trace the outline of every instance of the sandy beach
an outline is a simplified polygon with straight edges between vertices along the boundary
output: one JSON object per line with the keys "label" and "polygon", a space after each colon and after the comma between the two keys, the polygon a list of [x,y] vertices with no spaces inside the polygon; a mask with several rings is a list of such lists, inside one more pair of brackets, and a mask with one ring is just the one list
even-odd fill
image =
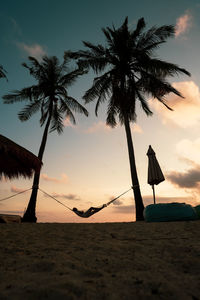
{"label": "sandy beach", "polygon": [[63,224],[55,223],[21,224],[0,224],[0,234],[1,238],[0,253],[1,260],[0,271],[1,276],[0,285],[0,299],[114,299],[200,299],[200,241],[199,237],[200,227],[200,220],[183,222],[155,223],[136,222],[130,223]]}

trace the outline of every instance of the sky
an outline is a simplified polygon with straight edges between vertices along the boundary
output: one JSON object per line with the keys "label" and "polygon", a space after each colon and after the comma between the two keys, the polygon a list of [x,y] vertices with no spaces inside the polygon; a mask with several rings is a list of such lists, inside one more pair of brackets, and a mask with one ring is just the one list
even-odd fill
{"label": "sky", "polygon": [[[95,44],[106,44],[101,28],[114,25],[117,29],[128,15],[129,29],[134,29],[139,18],[144,17],[147,29],[172,23],[175,27],[175,37],[170,39],[157,50],[156,54],[159,58],[177,64],[190,72],[191,76],[179,76],[168,79],[171,84],[181,92],[184,98],[169,94],[167,102],[173,111],[168,110],[154,99],[147,98],[154,116],[148,118],[138,104],[137,109],[137,123],[131,125],[139,182],[145,206],[153,203],[152,188],[147,182],[148,160],[147,153],[149,145],[153,147],[166,180],[155,187],[157,203],[168,202],[185,202],[194,205],[200,204],[199,190],[200,184],[200,61],[200,0],[139,0],[126,0],[122,1],[114,0],[79,0],[70,2],[65,0],[44,0],[26,1],[0,0],[0,63],[7,72],[8,81],[0,79],[0,133],[37,155],[44,129],[39,126],[39,112],[26,122],[21,122],[16,115],[27,103],[18,103],[10,105],[3,104],[2,96],[12,91],[34,84],[34,80],[21,64],[28,61],[28,56],[34,56],[40,61],[43,55],[57,56],[62,62],[64,51],[85,49],[81,41],[89,41]],[[124,128],[119,125],[113,129],[105,125],[107,103],[100,107],[98,118],[95,114],[95,102],[85,106],[89,110],[89,118],[76,114],[76,125],[72,126],[66,119],[64,133],[58,136],[56,132],[49,134],[41,172],[40,189],[51,195],[71,208],[86,209],[92,206],[98,206],[116,197],[131,187],[131,181],[127,147]],[[108,207],[88,219],[81,219],[39,190],[36,212],[37,211],[38,222],[129,222],[135,220],[135,213],[133,193],[130,191]],[[23,214],[29,200],[30,190],[5,201],[0,201],[0,213]],[[0,183],[0,200],[32,187],[32,180],[20,178],[12,181],[3,179]],[[69,90],[69,94],[85,105],[82,96],[91,85],[95,75],[91,72],[79,79]]]}

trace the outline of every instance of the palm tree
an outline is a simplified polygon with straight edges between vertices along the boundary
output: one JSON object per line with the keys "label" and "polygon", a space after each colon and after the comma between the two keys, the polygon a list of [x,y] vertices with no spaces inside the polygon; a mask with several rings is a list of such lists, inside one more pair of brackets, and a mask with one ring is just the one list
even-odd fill
{"label": "palm tree", "polygon": [[84,94],[85,104],[97,98],[96,109],[96,116],[100,104],[108,99],[107,118],[106,123],[112,127],[117,125],[116,117],[119,118],[120,123],[124,125],[127,139],[129,157],[133,191],[135,200],[136,214],[136,220],[143,220],[143,211],[144,207],[139,185],[135,160],[134,151],[130,127],[130,122],[136,122],[136,101],[139,101],[144,111],[148,116],[152,114],[144,95],[148,94],[157,99],[170,109],[165,102],[165,95],[172,92],[179,96],[183,96],[166,81],[166,76],[173,76],[182,73],[190,76],[189,72],[174,64],[155,58],[155,50],[170,37],[174,36],[174,26],[151,27],[148,31],[144,32],[146,24],[143,18],[139,19],[135,30],[128,29],[128,16],[120,28],[116,29],[107,27],[102,29],[106,39],[107,46],[95,45],[89,42],[82,42],[88,49],[75,52],[66,52],[66,55],[77,60],[80,67],[88,69],[91,67],[98,76],[94,79],[92,87]]}
{"label": "palm tree", "polygon": [[[3,96],[4,103],[9,104],[21,101],[28,100],[29,102],[18,115],[21,121],[27,121],[35,113],[39,110],[41,111],[40,126],[45,125],[41,143],[38,155],[38,158],[42,161],[49,132],[56,131],[60,134],[62,133],[64,126],[63,122],[64,118],[68,118],[71,122],[75,124],[75,118],[72,111],[82,113],[88,116],[87,110],[72,97],[68,95],[67,88],[73,84],[79,75],[80,76],[86,72],[79,68],[73,70],[69,70],[69,58],[65,56],[63,63],[59,65],[59,61],[56,56],[50,57],[45,56],[40,64],[35,57],[29,57],[29,65],[23,63],[23,66],[27,68],[32,76],[37,80],[37,84],[20,90],[15,91],[11,94]],[[33,183],[32,192],[28,206],[23,217],[23,222],[36,222],[37,218],[35,213],[37,196],[40,176],[40,173],[35,173]]]}

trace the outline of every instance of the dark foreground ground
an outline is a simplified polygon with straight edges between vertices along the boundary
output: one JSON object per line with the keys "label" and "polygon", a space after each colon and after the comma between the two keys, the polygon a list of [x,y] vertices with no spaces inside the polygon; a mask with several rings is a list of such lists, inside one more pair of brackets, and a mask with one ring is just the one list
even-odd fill
{"label": "dark foreground ground", "polygon": [[74,224],[41,223],[37,224],[0,224],[0,299],[29,299],[96,299],[182,299],[200,299],[200,221],[191,221],[187,222],[155,223],[140,222],[136,223]]}

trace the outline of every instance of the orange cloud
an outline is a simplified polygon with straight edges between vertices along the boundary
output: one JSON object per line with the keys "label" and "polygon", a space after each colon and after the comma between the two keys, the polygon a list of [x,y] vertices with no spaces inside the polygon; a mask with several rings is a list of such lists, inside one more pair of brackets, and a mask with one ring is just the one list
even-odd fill
{"label": "orange cloud", "polygon": [[84,129],[84,133],[92,134],[98,132],[102,131],[106,132],[110,132],[111,131],[111,127],[110,127],[105,123],[101,121],[94,123],[92,126],[85,130]]}
{"label": "orange cloud", "polygon": [[16,193],[24,192],[25,190],[26,189],[19,188],[13,185],[11,187],[11,192]]}
{"label": "orange cloud", "polygon": [[[166,175],[167,180],[171,182],[176,187],[184,189],[184,191],[190,195],[186,202],[190,201],[190,204],[195,205],[199,204],[199,199],[200,179],[200,165],[196,164],[196,162],[191,161],[191,167],[190,167],[182,172],[174,170],[173,171],[169,171]],[[189,163],[189,160],[187,160],[187,163]]]}
{"label": "orange cloud", "polygon": [[194,167],[197,163],[198,164],[200,165],[200,138],[195,139],[197,140],[192,141],[188,139],[184,139],[180,141],[176,144],[176,151],[179,156],[179,157],[184,158],[185,162],[186,162]]}
{"label": "orange cloud", "polygon": [[183,82],[176,82],[171,85],[179,91],[180,91],[184,98],[179,97],[172,93],[171,93],[166,97],[166,101],[169,106],[174,110],[172,112],[166,108],[160,103],[156,99],[150,100],[150,104],[162,118],[164,124],[169,123],[176,125],[183,128],[192,127],[200,124],[200,94],[199,87],[192,81],[187,81]]}
{"label": "orange cloud", "polygon": [[53,193],[52,196],[56,198],[63,198],[69,200],[73,200],[77,201],[78,200],[79,202],[80,198],[78,195],[72,194],[67,194],[57,193]]}
{"label": "orange cloud", "polygon": [[42,175],[41,173],[41,179],[44,179],[42,180],[51,182],[60,183],[67,183],[68,181],[68,177],[67,175],[63,173],[62,175],[61,173],[61,178],[59,179],[53,177],[49,177],[47,174],[43,173]]}
{"label": "orange cloud", "polygon": [[192,24],[191,19],[192,19],[191,15],[187,12],[186,13],[177,19],[176,25],[175,36],[176,38],[185,33],[189,30],[190,27],[191,29]]}
{"label": "orange cloud", "polygon": [[46,53],[46,52],[43,48],[43,47],[38,44],[28,45],[27,45],[24,43],[17,43],[17,46],[24,51],[30,56],[32,56],[39,60],[41,60],[41,59]]}
{"label": "orange cloud", "polygon": [[75,125],[72,124],[68,116],[64,121],[63,123],[65,127],[73,127],[74,129]]}
{"label": "orange cloud", "polygon": [[142,128],[137,124],[135,123],[132,125],[131,123],[131,128],[133,132],[139,133],[143,133],[143,132]]}

